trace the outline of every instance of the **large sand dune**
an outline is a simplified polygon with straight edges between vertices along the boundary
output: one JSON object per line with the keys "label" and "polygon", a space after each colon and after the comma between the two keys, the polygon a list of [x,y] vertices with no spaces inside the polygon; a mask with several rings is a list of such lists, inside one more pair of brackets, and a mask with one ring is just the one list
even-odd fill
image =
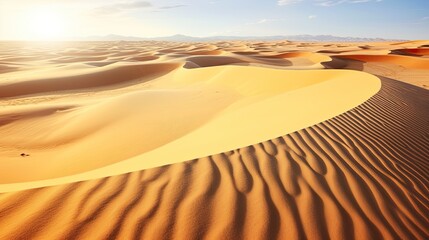
{"label": "large sand dune", "polygon": [[[99,168],[114,163],[127,160],[125,163],[119,164],[64,181],[73,181],[108,176],[192,159],[232,150],[281,136],[328,119],[359,105],[377,92],[380,86],[379,81],[376,77],[364,73],[341,70],[319,71],[295,71],[247,67],[229,66],[186,70],[182,69],[151,82],[150,88],[121,94],[93,104],[75,101],[57,106],[38,104],[38,110],[13,108],[2,114],[4,123],[0,128],[0,134],[9,136],[1,141],[2,148],[10,153],[2,157],[7,164],[3,165],[0,183],[13,183],[48,179],[67,176]],[[41,84],[39,80],[29,80],[21,83],[52,86],[56,86],[58,79],[67,79],[80,88],[86,82],[94,81],[98,83],[100,79],[115,79],[109,67],[92,78],[88,75],[79,76],[78,81],[65,77],[45,80],[53,83]],[[168,73],[170,65],[161,65],[147,64],[128,69],[141,73],[144,80],[148,71],[135,71],[141,69],[162,69]],[[24,161],[20,155],[21,150],[32,155]],[[39,91],[31,87],[19,86],[28,91]],[[169,157],[171,152],[176,153],[174,158]],[[18,170],[26,174],[15,175]],[[337,99],[346,99],[339,103]],[[110,149],[118,149],[114,153]],[[46,185],[42,183],[36,186]]]}
{"label": "large sand dune", "polygon": [[329,44],[283,42],[153,43],[84,43],[50,44],[0,43],[0,191],[0,239],[317,239],[429,239],[429,90],[429,68],[425,56],[425,41],[403,43]]}

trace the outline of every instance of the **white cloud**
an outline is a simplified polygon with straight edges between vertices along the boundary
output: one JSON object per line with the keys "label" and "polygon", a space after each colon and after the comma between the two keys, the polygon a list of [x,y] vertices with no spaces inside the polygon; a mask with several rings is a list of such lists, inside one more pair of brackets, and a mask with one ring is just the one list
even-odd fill
{"label": "white cloud", "polygon": [[93,13],[97,15],[105,15],[119,13],[128,10],[152,7],[151,3],[147,1],[133,1],[135,2],[119,3],[106,5],[93,9]]}
{"label": "white cloud", "polygon": [[[384,0],[305,0],[309,2],[311,1],[316,2],[316,5],[327,7],[333,6],[345,3],[350,3],[355,4],[360,3],[377,2],[381,2]],[[290,5],[296,4],[305,1],[303,0],[277,0],[277,4],[281,6]]]}
{"label": "white cloud", "polygon": [[253,22],[246,23],[245,25],[249,25],[264,24],[272,22],[284,21],[281,19],[260,19],[260,20]]}
{"label": "white cloud", "polygon": [[312,20],[318,17],[315,15],[311,15],[309,16],[308,17],[309,20]]}
{"label": "white cloud", "polygon": [[166,5],[158,7],[154,7],[150,1],[137,0],[135,1],[134,1],[114,3],[102,5],[93,9],[92,9],[91,13],[95,15],[109,15],[116,14],[138,9],[149,8],[156,9],[152,11],[154,12],[158,12],[162,10],[166,10],[184,7],[188,6],[189,5],[182,4],[170,5]]}
{"label": "white cloud", "polygon": [[264,23],[278,21],[278,19],[262,19],[257,22],[259,24],[263,24]]}
{"label": "white cloud", "polygon": [[327,7],[333,6],[345,3],[349,3],[354,4],[361,3],[376,2],[380,2],[384,0],[316,0],[317,4],[317,5]]}
{"label": "white cloud", "polygon": [[279,0],[277,1],[278,5],[282,6],[286,5],[290,5],[298,3],[304,1],[302,0]]}

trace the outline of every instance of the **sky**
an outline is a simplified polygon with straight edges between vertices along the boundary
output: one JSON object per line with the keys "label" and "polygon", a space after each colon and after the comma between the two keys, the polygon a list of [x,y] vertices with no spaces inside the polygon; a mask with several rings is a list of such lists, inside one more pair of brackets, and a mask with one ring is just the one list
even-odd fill
{"label": "sky", "polygon": [[181,34],[198,37],[217,36],[262,36],[307,34],[314,35],[332,35],[346,37],[361,37],[395,39],[429,39],[429,0],[211,0],[205,1],[199,0],[72,0],[0,0],[0,40],[60,40],[78,38],[88,36],[99,36],[111,34],[142,37],[154,37]]}

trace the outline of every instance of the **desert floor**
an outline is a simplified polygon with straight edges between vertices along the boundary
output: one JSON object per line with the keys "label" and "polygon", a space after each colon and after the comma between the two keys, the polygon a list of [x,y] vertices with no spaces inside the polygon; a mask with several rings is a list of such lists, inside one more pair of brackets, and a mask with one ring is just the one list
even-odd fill
{"label": "desert floor", "polygon": [[188,43],[158,42],[0,42],[0,239],[318,239],[429,239],[429,41],[362,43],[235,42]]}

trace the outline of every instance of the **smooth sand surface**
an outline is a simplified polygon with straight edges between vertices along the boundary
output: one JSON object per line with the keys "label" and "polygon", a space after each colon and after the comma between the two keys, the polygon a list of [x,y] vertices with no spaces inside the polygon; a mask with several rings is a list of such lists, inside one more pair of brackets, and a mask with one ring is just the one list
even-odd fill
{"label": "smooth sand surface", "polygon": [[0,190],[0,239],[317,239],[429,239],[429,90],[429,67],[427,63],[425,41],[394,43],[300,43],[280,41],[276,42],[231,42],[201,43],[137,42],[59,43],[53,44],[0,42]]}
{"label": "smooth sand surface", "polygon": [[[63,181],[55,181],[34,186],[43,186],[108,176],[185,161],[236,149],[281,136],[326,120],[357,106],[376,93],[380,87],[380,81],[375,77],[365,73],[341,70],[327,70],[297,71],[235,66],[222,66],[209,68],[187,69],[180,68],[173,73],[152,81],[150,88],[121,94],[94,104],[78,102],[78,97],[66,105],[43,105],[39,103],[37,109],[31,110],[27,108],[3,113],[5,123],[0,129],[0,135],[8,135],[7,139],[0,140],[3,149],[10,154],[4,154],[0,180],[2,184],[57,178],[97,169],[98,170]],[[74,83],[71,88],[83,88],[90,83],[74,81],[73,77],[57,77],[53,79],[19,81],[4,88],[24,83],[6,92],[16,94],[21,89],[39,91],[31,87],[34,83],[55,88],[56,82],[68,80]],[[101,79],[114,79],[112,64],[105,70],[109,73],[103,78],[94,73],[77,75],[90,81],[94,78],[98,87]],[[129,71],[148,68],[153,70],[159,68],[167,72],[173,64],[160,66],[149,64],[135,67],[127,67]],[[104,169],[98,168],[122,161],[127,161]],[[32,156],[24,159],[19,154],[23,151]],[[105,74],[104,69],[100,67],[99,75]],[[176,154],[174,158],[169,157],[172,151]],[[141,70],[144,77],[148,71]],[[57,87],[66,87],[64,83]],[[131,77],[122,74],[126,79]],[[19,171],[24,174],[15,175]],[[54,83],[40,83],[41,81]]]}

